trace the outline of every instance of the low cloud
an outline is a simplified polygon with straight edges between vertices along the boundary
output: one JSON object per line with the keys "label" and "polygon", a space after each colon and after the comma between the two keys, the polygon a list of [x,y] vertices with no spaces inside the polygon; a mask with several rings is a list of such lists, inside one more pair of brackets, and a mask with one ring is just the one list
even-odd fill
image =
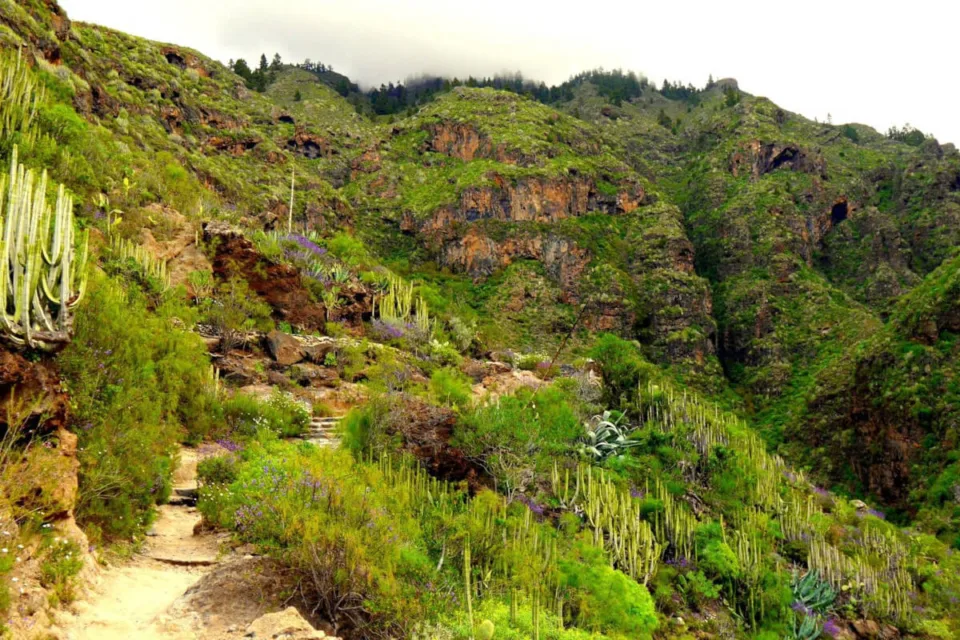
{"label": "low cloud", "polygon": [[476,2],[369,0],[238,0],[228,3],[210,0],[168,0],[162,4],[113,0],[60,0],[71,16],[147,37],[191,46],[224,61],[241,56],[254,63],[259,54],[279,52],[287,61],[315,60],[330,64],[366,87],[425,73],[485,76],[504,71],[520,71],[527,77],[555,84],[582,70],[598,67],[632,69],[658,82],[665,78],[702,85],[709,75],[737,77],[745,91],[769,97],[786,108],[823,121],[830,113],[834,122],[861,122],[882,129],[908,122],[947,141],[960,141],[960,121],[954,116],[960,89],[942,61],[955,59],[952,30],[960,17],[960,5],[930,0],[916,0],[907,6],[819,0],[780,9],[758,0],[724,2],[689,0],[666,3],[614,0],[594,4],[516,0]]}

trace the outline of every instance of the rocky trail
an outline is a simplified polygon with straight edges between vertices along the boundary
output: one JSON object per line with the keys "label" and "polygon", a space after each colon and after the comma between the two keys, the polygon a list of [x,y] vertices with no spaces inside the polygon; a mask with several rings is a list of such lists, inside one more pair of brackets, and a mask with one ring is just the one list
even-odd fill
{"label": "rocky trail", "polygon": [[174,625],[167,612],[175,602],[218,563],[220,539],[211,534],[194,535],[194,528],[201,518],[195,507],[197,487],[196,474],[198,455],[196,450],[184,449],[181,453],[181,464],[175,476],[174,496],[169,504],[160,507],[158,519],[150,531],[143,548],[130,562],[104,569],[86,601],[75,603],[75,613],[61,621],[62,637],[69,640],[104,640],[138,638],[166,638],[175,639],[200,637],[188,629],[172,629],[173,625],[181,628],[183,620]]}
{"label": "rocky trail", "polygon": [[[291,607],[286,608],[276,595],[287,590],[280,570],[270,560],[227,550],[229,535],[203,531],[198,527],[201,517],[196,508],[198,450],[183,448],[175,478],[174,494],[169,503],[159,508],[159,516],[141,550],[130,561],[102,569],[86,598],[73,604],[71,613],[64,613],[51,631],[53,637],[69,640],[227,640],[243,638],[284,638],[288,640],[318,640],[331,637],[315,629]],[[336,446],[332,430],[338,418],[316,419],[306,439],[321,446]]]}

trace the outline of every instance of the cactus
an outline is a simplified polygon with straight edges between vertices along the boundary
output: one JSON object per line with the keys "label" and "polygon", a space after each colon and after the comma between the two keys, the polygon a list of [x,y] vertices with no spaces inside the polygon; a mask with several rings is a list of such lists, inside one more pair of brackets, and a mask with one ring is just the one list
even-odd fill
{"label": "cactus", "polygon": [[166,262],[155,257],[144,247],[127,240],[114,236],[110,246],[115,257],[121,260],[133,260],[143,271],[145,275],[156,279],[166,291],[171,285]]}
{"label": "cactus", "polygon": [[379,299],[378,311],[381,319],[403,323],[413,322],[422,333],[429,335],[433,334],[434,320],[430,318],[429,308],[426,301],[420,296],[414,299],[414,287],[412,283],[405,283],[398,277],[392,276],[386,291]]}
{"label": "cactus", "polygon": [[72,335],[72,309],[80,302],[86,285],[86,265],[88,254],[86,233],[79,240],[75,234],[72,211],[73,203],[61,184],[53,210],[46,201],[47,175],[45,171],[38,177],[18,162],[18,148],[14,146],[9,176],[0,179],[0,216],[2,220],[3,236],[0,242],[0,297],[4,302],[0,317],[4,337],[16,346],[52,350],[67,343]]}
{"label": "cactus", "polygon": [[35,81],[19,51],[16,57],[10,56],[0,56],[0,140],[7,141],[13,136],[19,134],[20,140],[29,146],[35,142],[38,134],[35,125],[35,118],[39,105],[44,101],[44,91]]}
{"label": "cactus", "polygon": [[492,640],[495,632],[495,626],[493,622],[486,618],[476,629],[476,636],[477,640]]}

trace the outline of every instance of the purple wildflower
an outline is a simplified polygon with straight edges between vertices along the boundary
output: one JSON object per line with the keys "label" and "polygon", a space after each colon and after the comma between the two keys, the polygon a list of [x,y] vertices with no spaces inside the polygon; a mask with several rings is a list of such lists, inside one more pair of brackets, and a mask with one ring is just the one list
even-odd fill
{"label": "purple wildflower", "polygon": [[834,618],[829,618],[824,622],[823,627],[823,632],[831,637],[835,637],[839,635],[842,631],[841,627]]}
{"label": "purple wildflower", "polygon": [[644,492],[639,489],[635,487],[631,487],[630,494],[632,498],[642,499],[644,496]]}
{"label": "purple wildflower", "polygon": [[232,453],[241,450],[244,446],[241,444],[236,442],[229,438],[222,438],[224,439],[217,440],[217,444],[224,449]]}
{"label": "purple wildflower", "polygon": [[545,511],[544,507],[535,502],[532,498],[522,495],[516,499],[520,502],[524,504],[529,508],[531,512],[538,516],[543,516]]}
{"label": "purple wildflower", "polygon": [[294,242],[306,251],[315,256],[322,256],[327,253],[326,249],[317,245],[303,235],[297,234],[290,234],[284,239]]}
{"label": "purple wildflower", "polygon": [[792,610],[803,615],[809,615],[813,612],[809,608],[799,601],[795,601],[791,606]]}
{"label": "purple wildflower", "polygon": [[376,318],[372,323],[372,332],[374,337],[385,341],[403,338],[406,334],[404,328],[388,322]]}

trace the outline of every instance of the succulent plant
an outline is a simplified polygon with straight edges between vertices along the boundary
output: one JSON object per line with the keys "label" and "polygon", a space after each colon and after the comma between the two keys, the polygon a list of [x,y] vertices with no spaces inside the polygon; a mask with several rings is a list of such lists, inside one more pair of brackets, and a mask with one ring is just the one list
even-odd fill
{"label": "succulent plant", "polygon": [[635,441],[629,440],[630,429],[628,425],[619,425],[622,415],[614,419],[613,412],[606,411],[601,415],[594,415],[586,425],[585,433],[580,442],[579,449],[581,454],[592,459],[596,462],[600,463],[611,457],[621,455],[627,450],[638,445]]}
{"label": "succulent plant", "polygon": [[789,640],[815,640],[821,636],[822,632],[822,628],[817,618],[807,615],[799,615],[795,617],[793,626]]}
{"label": "succulent plant", "polygon": [[494,637],[495,629],[494,623],[488,619],[486,619],[476,628],[476,636],[477,640],[490,640]]}
{"label": "succulent plant", "polygon": [[14,146],[9,176],[0,178],[0,222],[3,234],[0,243],[0,299],[4,302],[0,314],[0,330],[7,341],[17,346],[49,350],[65,345],[72,336],[72,310],[81,300],[86,284],[87,240],[86,235],[78,239],[75,233],[72,209],[74,203],[60,184],[55,207],[51,208],[46,200],[47,176],[45,170],[39,177],[18,162],[18,148]]}
{"label": "succulent plant", "polygon": [[794,600],[808,610],[823,614],[831,607],[836,599],[837,594],[827,581],[821,580],[818,570],[811,570],[801,577],[795,571],[791,584]]}

